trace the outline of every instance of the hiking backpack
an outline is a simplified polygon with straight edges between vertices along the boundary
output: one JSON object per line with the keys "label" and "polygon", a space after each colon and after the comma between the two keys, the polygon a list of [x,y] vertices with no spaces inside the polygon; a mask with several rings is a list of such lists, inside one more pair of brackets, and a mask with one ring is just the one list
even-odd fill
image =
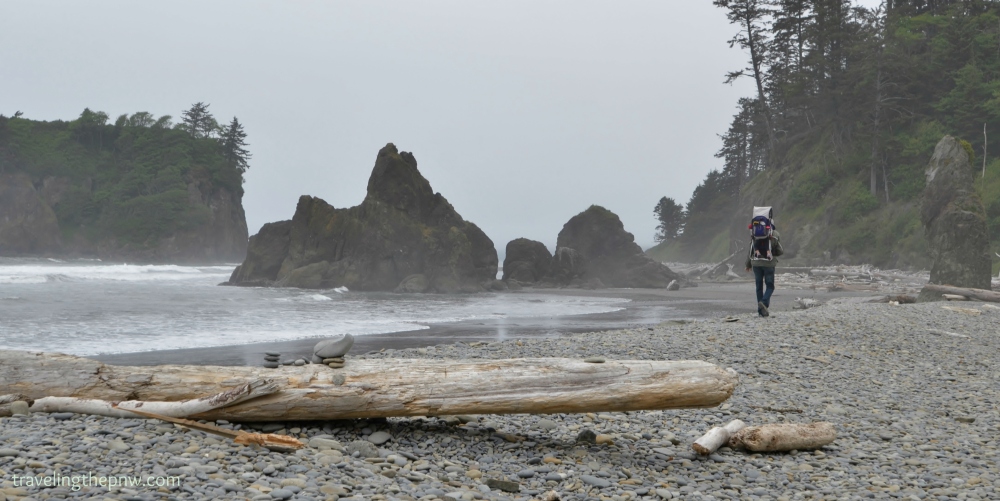
{"label": "hiking backpack", "polygon": [[774,227],[773,218],[773,212],[771,207],[753,207],[753,216],[748,226],[752,239],[751,261],[769,261],[773,260],[773,255],[771,247],[771,238],[773,234]]}

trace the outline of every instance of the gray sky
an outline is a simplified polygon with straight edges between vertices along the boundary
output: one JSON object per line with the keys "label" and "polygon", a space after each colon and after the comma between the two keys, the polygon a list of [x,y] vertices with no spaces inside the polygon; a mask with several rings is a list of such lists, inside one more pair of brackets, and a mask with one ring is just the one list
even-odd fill
{"label": "gray sky", "polygon": [[416,156],[421,171],[465,219],[475,222],[492,238],[501,256],[508,240],[524,236],[553,246],[564,222],[594,203],[617,213],[642,247],[650,247],[656,223],[651,210],[662,195],[686,203],[696,185],[722,162],[714,157],[740,96],[753,93],[749,80],[724,86],[723,73],[741,67],[746,55],[726,44],[735,29],[708,0],[628,2],[433,2],[306,2],[198,1],[141,2],[4,0],[0,5],[0,114],[22,110],[32,120],[74,119],[86,107],[116,115],[141,111],[176,117],[197,100],[207,102],[220,123],[237,116],[245,125],[253,158],[246,178],[244,203],[251,235],[267,222],[290,218],[300,194],[319,196],[338,208],[360,203],[377,150],[389,141]]}

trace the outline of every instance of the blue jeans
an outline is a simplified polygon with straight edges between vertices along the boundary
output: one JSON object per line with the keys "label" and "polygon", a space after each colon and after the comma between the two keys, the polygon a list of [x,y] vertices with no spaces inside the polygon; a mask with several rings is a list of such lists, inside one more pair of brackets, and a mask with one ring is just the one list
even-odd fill
{"label": "blue jeans", "polygon": [[[775,267],[753,266],[753,270],[755,277],[756,293],[757,301],[764,304],[765,307],[770,307],[770,299],[775,287],[774,286]],[[758,307],[758,312],[760,315],[761,311]]]}

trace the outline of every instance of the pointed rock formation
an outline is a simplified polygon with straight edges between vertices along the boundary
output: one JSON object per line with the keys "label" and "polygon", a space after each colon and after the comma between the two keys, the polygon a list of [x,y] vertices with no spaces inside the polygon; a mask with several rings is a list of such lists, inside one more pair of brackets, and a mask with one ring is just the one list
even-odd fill
{"label": "pointed rock formation", "polygon": [[577,285],[648,288],[665,288],[673,280],[683,281],[680,276],[664,265],[648,257],[634,241],[634,236],[626,231],[618,216],[605,208],[594,205],[567,221],[558,236],[556,253],[547,279],[558,285]]}
{"label": "pointed rock formation", "polygon": [[368,185],[367,196],[359,206],[338,210],[319,198],[304,196],[300,197],[293,220],[267,224],[250,241],[247,258],[234,272],[229,283],[233,285],[264,285],[307,288],[331,288],[344,286],[351,290],[369,291],[434,292],[446,293],[479,291],[496,277],[498,258],[493,242],[474,224],[463,219],[441,194],[433,192],[429,183],[418,171],[416,159],[409,152],[399,152],[391,142],[379,151]]}
{"label": "pointed rock formation", "polygon": [[[946,135],[937,145],[925,173],[927,182],[923,195],[921,218],[925,231],[932,260],[929,283],[990,290],[991,285],[991,264],[987,220],[983,203],[973,188],[973,170],[970,164],[970,154],[958,139]],[[939,300],[941,295],[923,290],[920,295],[921,300]]]}

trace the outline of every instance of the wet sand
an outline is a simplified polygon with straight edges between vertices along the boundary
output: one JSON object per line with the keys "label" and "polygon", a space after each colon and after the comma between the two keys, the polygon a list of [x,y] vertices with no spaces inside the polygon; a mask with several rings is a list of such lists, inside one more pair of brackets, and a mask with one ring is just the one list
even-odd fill
{"label": "wet sand", "polygon": [[[392,349],[415,348],[460,342],[488,341],[567,336],[580,333],[658,325],[665,321],[705,319],[756,313],[756,305],[752,280],[723,283],[704,283],[677,291],[658,289],[610,289],[590,290],[568,289],[525,289],[525,292],[578,296],[625,298],[630,300],[621,311],[600,314],[519,319],[514,318],[431,324],[426,329],[392,333],[358,336],[350,353],[357,354]],[[201,348],[111,354],[89,357],[114,365],[154,365],[171,364],[232,366],[237,365],[261,365],[265,352],[281,352],[283,360],[311,355],[313,346],[322,338],[306,338],[297,340]],[[779,285],[772,298],[771,311],[776,314],[791,311],[796,297],[808,297],[822,301],[834,297],[879,295],[871,292],[828,292],[809,290],[782,290]]]}

